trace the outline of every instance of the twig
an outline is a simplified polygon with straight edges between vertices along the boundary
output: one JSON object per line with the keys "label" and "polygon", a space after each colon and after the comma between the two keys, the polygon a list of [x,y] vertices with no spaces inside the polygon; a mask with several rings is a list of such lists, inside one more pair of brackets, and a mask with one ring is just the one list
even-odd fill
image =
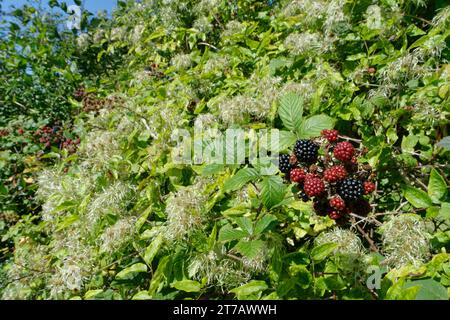
{"label": "twig", "polygon": [[379,250],[376,246],[374,242],[370,237],[359,225],[355,225],[358,230],[364,237],[368,242],[372,251],[377,252],[379,252]]}
{"label": "twig", "polygon": [[217,51],[219,51],[219,49],[213,45],[210,44],[205,42],[201,42],[197,43],[200,45],[204,45],[209,47]]}
{"label": "twig", "polygon": [[343,136],[339,135],[339,138],[347,140],[352,141],[359,143],[363,142],[362,141],[361,139],[349,138],[351,137]]}

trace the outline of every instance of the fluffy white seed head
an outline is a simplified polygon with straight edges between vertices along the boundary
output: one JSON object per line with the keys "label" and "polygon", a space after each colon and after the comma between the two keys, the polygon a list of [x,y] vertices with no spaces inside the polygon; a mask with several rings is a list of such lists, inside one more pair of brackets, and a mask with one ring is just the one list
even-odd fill
{"label": "fluffy white seed head", "polygon": [[392,218],[380,227],[380,231],[382,235],[383,248],[386,258],[385,263],[391,267],[395,268],[399,268],[406,265],[418,266],[425,262],[429,256],[430,252],[429,234],[426,232],[426,228],[424,223],[419,216],[410,214],[403,214]]}

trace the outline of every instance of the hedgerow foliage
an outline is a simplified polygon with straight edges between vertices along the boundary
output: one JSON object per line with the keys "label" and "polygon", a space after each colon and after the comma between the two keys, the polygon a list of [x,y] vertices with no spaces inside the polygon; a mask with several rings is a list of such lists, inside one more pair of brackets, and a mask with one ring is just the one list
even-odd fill
{"label": "hedgerow foliage", "polygon": [[[54,103],[62,99],[75,111],[70,125],[81,142],[75,150],[53,148],[54,165],[39,168],[32,176],[37,182],[36,200],[41,206],[37,212],[22,215],[4,230],[2,240],[7,244],[2,265],[0,293],[3,299],[161,299],[187,298],[288,299],[410,299],[421,298],[448,299],[450,280],[450,238],[449,157],[450,72],[448,42],[450,31],[450,8],[442,1],[371,0],[293,1],[211,0],[189,1],[154,0],[121,2],[111,19],[98,20],[71,39],[64,39],[79,59],[76,97],[61,91],[46,97]],[[299,137],[306,139],[320,135],[320,130],[336,128],[344,138],[367,150],[360,161],[369,164],[378,190],[370,197],[371,207],[364,215],[353,212],[348,223],[341,225],[327,217],[317,215],[311,203],[294,198],[295,186],[285,183],[277,169],[263,176],[261,164],[231,165],[179,165],[173,160],[184,148],[170,138],[177,128],[192,132],[199,127],[211,129],[202,133],[206,136],[234,127],[249,129],[280,129],[281,142],[269,151],[286,153]],[[378,287],[367,285],[374,272],[382,277]],[[295,109],[290,122],[284,113]]]}

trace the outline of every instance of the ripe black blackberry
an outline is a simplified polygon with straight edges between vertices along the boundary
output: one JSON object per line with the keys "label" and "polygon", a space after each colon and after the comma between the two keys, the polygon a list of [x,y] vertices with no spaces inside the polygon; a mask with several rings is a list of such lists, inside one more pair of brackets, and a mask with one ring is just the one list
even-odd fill
{"label": "ripe black blackberry", "polygon": [[285,173],[289,173],[292,167],[292,166],[290,163],[290,155],[286,154],[281,154],[279,157],[279,168],[281,172]]}
{"label": "ripe black blackberry", "polygon": [[305,194],[305,190],[304,192],[303,190],[299,192],[298,195],[300,199],[304,202],[308,202],[310,199],[306,193]]}
{"label": "ripe black blackberry", "polygon": [[364,193],[364,189],[362,181],[355,179],[351,178],[347,178],[338,184],[337,189],[337,193],[345,200],[356,200],[360,198],[361,198]]}
{"label": "ripe black blackberry", "polygon": [[297,141],[294,147],[294,152],[299,162],[311,163],[316,162],[318,156],[318,152],[319,146],[314,143],[314,142],[310,140],[300,139],[302,140],[297,140]]}

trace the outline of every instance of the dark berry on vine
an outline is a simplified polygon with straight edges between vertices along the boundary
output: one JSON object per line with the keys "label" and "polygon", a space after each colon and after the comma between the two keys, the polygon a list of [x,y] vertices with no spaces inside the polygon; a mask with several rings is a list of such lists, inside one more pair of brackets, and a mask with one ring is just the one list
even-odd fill
{"label": "dark berry on vine", "polygon": [[335,158],[341,161],[351,161],[354,154],[354,150],[355,151],[353,146],[350,142],[346,141],[344,141],[337,144],[334,149],[334,154]]}
{"label": "dark berry on vine", "polygon": [[343,211],[346,207],[345,202],[341,197],[337,196],[336,196],[332,198],[331,198],[329,202],[330,206],[331,207],[339,211]]}
{"label": "dark berry on vine", "polygon": [[300,191],[298,195],[299,195],[300,199],[304,202],[308,202],[310,199],[307,194],[303,191]]}
{"label": "dark berry on vine", "polygon": [[295,168],[290,171],[290,175],[289,176],[291,181],[294,182],[298,183],[302,182],[305,178],[306,174],[306,171],[302,168]]}
{"label": "dark berry on vine", "polygon": [[364,193],[367,194],[372,193],[375,189],[376,187],[374,183],[369,181],[365,181],[367,182],[364,182]]}
{"label": "dark berry on vine", "polygon": [[356,200],[360,198],[364,193],[364,189],[363,184],[360,180],[358,180],[351,178],[347,178],[339,183],[337,187],[337,193],[345,200]]}
{"label": "dark berry on vine", "polygon": [[360,216],[366,216],[370,213],[372,209],[369,202],[367,200],[363,199],[360,199],[350,203],[348,210],[349,208],[349,211],[354,213]]}
{"label": "dark berry on vine", "polygon": [[24,134],[24,130],[21,128],[19,128],[17,132],[18,132],[19,136],[20,135]]}
{"label": "dark berry on vine", "polygon": [[324,179],[329,182],[335,182],[343,179],[347,177],[348,173],[344,166],[340,165],[336,165],[329,168],[324,171]]}
{"label": "dark berry on vine", "polygon": [[316,201],[313,203],[313,207],[316,213],[321,216],[326,216],[330,208],[329,207],[328,203],[325,201]]}
{"label": "dark berry on vine", "polygon": [[319,146],[310,140],[297,140],[297,141],[294,147],[294,152],[296,156],[298,161],[308,163],[312,163],[316,161],[318,156],[318,152]]}
{"label": "dark berry on vine", "polygon": [[281,172],[285,173],[289,173],[292,167],[289,161],[290,156],[287,154],[281,154],[279,157],[279,168]]}
{"label": "dark berry on vine", "polygon": [[320,195],[325,191],[325,186],[322,180],[319,178],[312,175],[307,175],[304,182],[304,190],[306,194],[310,197],[312,197]]}
{"label": "dark berry on vine", "polygon": [[333,142],[338,140],[338,132],[339,131],[335,130],[324,129],[323,131],[322,129],[321,135],[326,138],[329,142]]}

